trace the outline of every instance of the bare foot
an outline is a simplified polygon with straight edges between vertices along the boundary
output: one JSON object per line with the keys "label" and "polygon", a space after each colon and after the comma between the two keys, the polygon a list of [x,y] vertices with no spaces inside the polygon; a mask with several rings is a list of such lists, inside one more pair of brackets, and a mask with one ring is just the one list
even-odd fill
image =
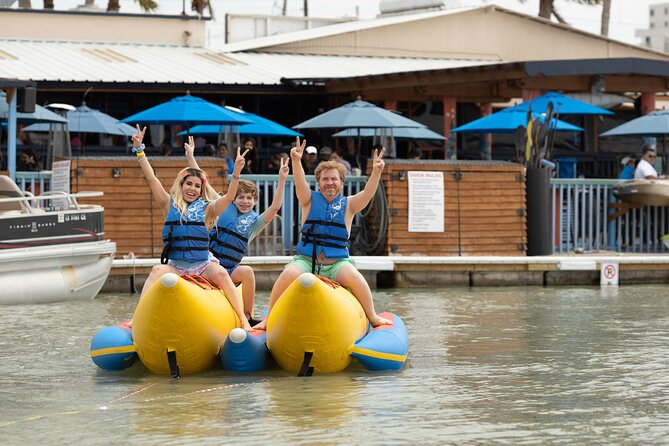
{"label": "bare foot", "polygon": [[377,327],[383,325],[391,325],[394,323],[393,322],[387,319],[377,315],[374,318],[370,319],[370,322],[373,327]]}
{"label": "bare foot", "polygon": [[253,329],[250,325],[247,319],[245,317],[242,321],[242,328],[246,331],[248,332],[253,330]]}
{"label": "bare foot", "polygon": [[263,320],[253,327],[253,329],[266,331],[267,319],[265,319]]}

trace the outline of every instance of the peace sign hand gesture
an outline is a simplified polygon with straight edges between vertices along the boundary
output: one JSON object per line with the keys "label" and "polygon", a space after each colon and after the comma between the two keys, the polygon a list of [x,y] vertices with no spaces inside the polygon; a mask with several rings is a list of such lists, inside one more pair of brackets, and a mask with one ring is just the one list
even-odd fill
{"label": "peace sign hand gesture", "polygon": [[137,133],[132,136],[133,146],[133,148],[139,148],[142,144],[143,138],[146,131],[146,126],[141,129],[140,128],[139,124],[137,124],[136,127]]}
{"label": "peace sign hand gesture", "polygon": [[193,136],[189,136],[188,139],[188,143],[184,143],[184,145],[185,153],[186,157],[193,157],[194,153],[195,145]]}
{"label": "peace sign hand gesture", "polygon": [[246,163],[245,156],[249,151],[251,149],[246,149],[242,154],[240,147],[238,147],[233,172],[233,177],[235,176],[239,177],[240,174]]}
{"label": "peace sign hand gesture", "polygon": [[381,173],[385,167],[385,163],[383,159],[383,156],[385,152],[385,148],[386,147],[382,148],[380,154],[377,148],[374,150],[373,159],[372,170],[373,168],[373,173],[377,173],[375,172]]}
{"label": "peace sign hand gesture", "polygon": [[291,155],[291,159],[294,164],[296,163],[300,163],[302,158],[302,156],[306,146],[306,139],[301,142],[300,141],[300,136],[296,137],[296,143],[295,147],[292,148],[290,153]]}
{"label": "peace sign hand gesture", "polygon": [[281,161],[281,164],[279,170],[279,180],[285,180],[287,177],[289,173],[289,164],[290,160],[287,158],[281,158],[280,163]]}

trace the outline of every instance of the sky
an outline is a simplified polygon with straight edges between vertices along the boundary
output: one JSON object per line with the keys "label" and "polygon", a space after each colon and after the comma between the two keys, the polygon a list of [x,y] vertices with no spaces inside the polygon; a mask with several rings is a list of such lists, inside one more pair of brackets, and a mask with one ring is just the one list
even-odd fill
{"label": "sky", "polygon": [[[631,44],[639,44],[642,39],[635,37],[635,29],[648,28],[649,4],[665,3],[660,0],[612,0],[609,37]],[[288,15],[303,15],[304,0],[210,0],[217,21],[223,21],[225,12],[248,14],[262,14],[271,15],[280,14],[285,1]],[[313,17],[358,17],[362,19],[374,18],[379,12],[380,0],[308,0],[309,15]],[[576,28],[598,34],[600,29],[601,6],[580,5],[574,0],[555,0],[556,9],[567,22]],[[446,0],[446,4],[458,7],[494,4],[530,15],[537,16],[539,8],[539,0]],[[190,0],[156,0],[160,7],[157,13],[164,14],[178,14],[182,12],[184,3],[189,14]],[[140,13],[137,0],[120,0],[122,13]],[[70,9],[84,3],[84,0],[55,0],[56,9],[61,10]],[[107,0],[95,0],[95,4],[102,9],[106,8]],[[41,8],[42,0],[32,0],[34,8]],[[13,0],[0,0],[4,4]]]}

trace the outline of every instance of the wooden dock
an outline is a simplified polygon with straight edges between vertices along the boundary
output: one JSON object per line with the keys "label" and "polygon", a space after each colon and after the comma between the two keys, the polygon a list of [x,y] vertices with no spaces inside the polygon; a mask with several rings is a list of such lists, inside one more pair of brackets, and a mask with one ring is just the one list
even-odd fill
{"label": "wooden dock", "polygon": [[[471,256],[465,257],[443,256],[353,256],[353,260],[373,288],[391,288],[485,286],[600,286],[603,265],[614,265],[621,285],[661,283],[669,283],[669,256],[658,254],[618,254],[607,252],[598,254],[539,256],[534,257],[520,256]],[[159,259],[114,259],[112,270],[103,291],[108,292],[119,292],[138,291],[153,266],[159,263]],[[256,274],[257,290],[269,290],[287,262],[291,260],[292,256],[260,256],[256,257],[245,257],[242,263],[252,266]]]}

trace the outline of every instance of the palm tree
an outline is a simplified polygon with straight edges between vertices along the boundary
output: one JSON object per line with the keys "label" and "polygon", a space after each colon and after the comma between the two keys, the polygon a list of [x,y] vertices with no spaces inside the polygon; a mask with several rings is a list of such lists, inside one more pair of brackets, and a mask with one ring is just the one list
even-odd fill
{"label": "palm tree", "polygon": [[[601,27],[600,35],[608,36],[610,17],[611,0],[570,0],[581,4],[596,5],[602,4]],[[553,14],[560,23],[567,23],[558,13],[554,5],[554,0],[540,0],[538,16],[543,18],[550,19]],[[525,0],[519,0],[524,4]]]}

